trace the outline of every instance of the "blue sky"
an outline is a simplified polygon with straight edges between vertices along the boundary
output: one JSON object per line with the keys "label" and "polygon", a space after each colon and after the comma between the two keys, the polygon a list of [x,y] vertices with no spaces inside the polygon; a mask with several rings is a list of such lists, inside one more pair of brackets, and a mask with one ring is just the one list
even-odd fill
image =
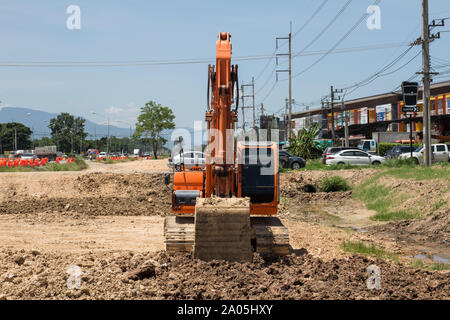
{"label": "blue sky", "polygon": [[[275,37],[288,35],[290,20],[294,34],[317,8],[323,0],[281,1],[173,1],[39,0],[1,0],[0,5],[0,64],[30,63],[127,61],[214,58],[216,37],[219,31],[228,31],[232,34],[233,56],[237,57],[273,54],[275,47]],[[91,111],[109,115],[111,119],[134,123],[140,107],[151,99],[174,109],[177,126],[193,127],[193,120],[203,120],[206,96],[207,63],[194,64],[112,67],[0,67],[0,106],[28,107],[50,112],[70,112],[100,123],[104,120],[91,114]],[[306,73],[293,80],[293,96],[298,104],[315,102],[328,93],[330,85],[340,88],[353,84],[367,77],[392,60],[408,47],[404,46],[377,50],[331,54]],[[412,41],[421,35],[421,0],[384,0],[380,2],[381,14],[381,30],[369,30],[364,21],[337,49]],[[364,13],[373,0],[354,0],[333,25],[307,51],[328,50]],[[240,82],[248,83],[253,75],[256,79],[256,102],[259,106],[276,79],[271,73],[275,66],[275,61],[260,60],[238,61]],[[293,51],[298,52],[320,32],[347,0],[330,0],[308,26],[293,39]],[[352,98],[390,91],[421,68],[421,55],[396,73],[379,79],[353,93]],[[288,92],[287,81],[279,81],[263,103],[267,113],[278,112],[283,105]],[[431,48],[432,57],[449,60],[450,33],[443,33],[441,39],[434,42]],[[81,7],[81,30],[66,29],[67,8],[71,3]],[[448,0],[430,0],[430,18],[450,17],[450,4]],[[298,56],[293,61],[293,74],[298,73],[321,56]],[[395,67],[401,66],[419,52],[416,46]],[[288,75],[280,74],[278,79],[283,80]],[[450,30],[450,19],[447,27],[440,30]],[[294,111],[301,110],[302,106],[295,106]],[[278,53],[285,53],[286,45]]]}

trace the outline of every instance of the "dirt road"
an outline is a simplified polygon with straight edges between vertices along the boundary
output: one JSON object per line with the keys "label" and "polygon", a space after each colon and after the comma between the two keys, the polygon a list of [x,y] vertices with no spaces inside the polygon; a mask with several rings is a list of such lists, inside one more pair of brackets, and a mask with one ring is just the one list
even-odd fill
{"label": "dirt road", "polygon": [[[367,219],[374,213],[352,198],[351,192],[335,193],[305,192],[304,186],[315,182],[328,173],[320,172],[297,172],[281,175],[281,194],[280,216],[289,230],[292,255],[281,259],[262,258],[256,254],[253,263],[202,262],[180,255],[171,258],[163,252],[163,218],[170,210],[170,190],[163,183],[163,172],[167,171],[166,160],[144,160],[111,165],[92,163],[87,171],[79,172],[0,173],[0,299],[69,299],[73,298],[88,299],[217,299],[221,298],[288,299],[380,299],[449,298],[450,275],[448,271],[428,271],[410,268],[411,260],[404,262],[403,255],[414,254],[415,247],[397,240],[384,224]],[[342,252],[342,241],[362,239],[381,246],[400,255],[400,262],[368,258]],[[382,274],[382,289],[369,291],[366,285],[367,269],[372,263],[380,266]],[[67,268],[72,265],[80,267],[83,272],[80,289],[70,290],[66,284],[68,277]],[[358,184],[372,174],[370,170],[366,172],[346,170],[338,173],[346,176],[351,183]],[[415,226],[415,237],[424,236],[431,227],[431,222],[423,230]],[[449,250],[445,244],[440,250]]]}
{"label": "dirt road", "polygon": [[130,217],[118,216],[82,217],[78,215],[67,216],[63,215],[36,214],[32,216],[0,215],[0,239],[1,247],[16,250],[37,250],[45,252],[61,252],[82,253],[96,251],[111,251],[130,250],[136,252],[155,252],[164,249],[163,234],[163,218],[158,216],[152,217]]}

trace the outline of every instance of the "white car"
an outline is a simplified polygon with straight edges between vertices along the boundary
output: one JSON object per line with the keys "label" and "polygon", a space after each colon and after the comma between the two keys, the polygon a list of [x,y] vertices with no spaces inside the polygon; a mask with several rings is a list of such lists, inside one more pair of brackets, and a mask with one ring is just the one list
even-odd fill
{"label": "white car", "polygon": [[[450,145],[444,144],[433,144],[431,145],[432,157],[432,162],[445,162],[450,161]],[[423,164],[424,160],[424,151],[423,146],[421,146],[412,153],[412,157],[414,160],[416,164]],[[404,159],[410,158],[411,154],[410,153],[400,154],[399,158]]]}
{"label": "white car", "polygon": [[181,162],[182,163],[184,163],[186,169],[187,168],[188,169],[194,167],[192,166],[197,166],[202,168],[203,169],[205,168],[206,158],[204,153],[199,151],[187,151],[181,154],[178,154],[173,157],[168,159],[168,166],[170,167],[174,167],[175,165],[175,169],[179,170]]}
{"label": "white car", "polygon": [[359,150],[343,150],[333,154],[327,155],[326,162],[325,160],[326,165],[340,164],[363,165],[379,165],[385,161],[385,158],[380,156],[370,154],[366,152]]}
{"label": "white car", "polygon": [[99,158],[102,159],[106,159],[108,158],[108,154],[105,152],[100,152],[97,156],[96,158],[99,159]]}
{"label": "white car", "polygon": [[21,155],[20,159],[23,160],[34,160],[38,158],[36,154],[29,153],[25,153]]}

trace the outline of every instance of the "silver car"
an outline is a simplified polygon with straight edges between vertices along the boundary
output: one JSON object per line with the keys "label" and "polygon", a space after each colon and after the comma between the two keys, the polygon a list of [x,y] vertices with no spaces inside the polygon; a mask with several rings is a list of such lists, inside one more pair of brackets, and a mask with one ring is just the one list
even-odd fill
{"label": "silver car", "polygon": [[173,157],[168,159],[168,166],[170,167],[174,167],[175,165],[175,169],[179,170],[181,162],[185,164],[185,168],[192,168],[193,166],[197,166],[202,168],[203,169],[205,168],[206,158],[204,153],[199,151],[187,151],[181,154],[178,154]]}
{"label": "silver car", "polygon": [[20,158],[22,159],[20,160],[34,160],[38,158],[36,154],[26,153],[24,154],[22,154]]}
{"label": "silver car", "polygon": [[366,152],[359,150],[343,150],[333,154],[327,155],[326,161],[326,165],[340,164],[363,165],[379,165],[385,161],[385,158],[380,156],[370,154]]}

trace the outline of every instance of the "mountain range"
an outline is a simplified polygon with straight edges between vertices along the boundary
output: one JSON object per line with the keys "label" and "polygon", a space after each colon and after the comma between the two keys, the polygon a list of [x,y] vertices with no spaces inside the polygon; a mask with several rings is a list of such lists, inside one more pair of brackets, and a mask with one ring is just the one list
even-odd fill
{"label": "mountain range", "polygon": [[[4,107],[0,109],[0,123],[15,122],[21,123],[32,129],[34,139],[39,139],[46,136],[49,137],[51,132],[47,125],[50,119],[57,117],[58,114],[28,108],[18,107]],[[100,138],[107,136],[108,129],[107,125],[95,123],[87,119],[86,118],[85,126],[85,130],[88,134],[88,139]],[[110,136],[120,137],[130,137],[130,128],[122,128],[110,124],[109,131]],[[173,130],[169,130],[163,134],[169,141]],[[192,128],[183,128],[185,127],[176,129],[184,129],[188,131],[193,139],[194,135]],[[171,148],[173,144],[170,140],[165,146]]]}
{"label": "mountain range", "polygon": [[[23,124],[32,129],[36,140],[45,136],[50,136],[50,130],[48,127],[48,123],[50,119],[54,118],[59,114],[19,107],[4,107],[0,109],[0,123],[13,122],[18,122]],[[85,126],[85,130],[88,134],[89,139],[99,138],[103,136],[107,136],[108,125],[98,124],[86,119]],[[110,136],[123,137],[130,137],[130,128],[122,128],[111,125],[109,127]]]}

